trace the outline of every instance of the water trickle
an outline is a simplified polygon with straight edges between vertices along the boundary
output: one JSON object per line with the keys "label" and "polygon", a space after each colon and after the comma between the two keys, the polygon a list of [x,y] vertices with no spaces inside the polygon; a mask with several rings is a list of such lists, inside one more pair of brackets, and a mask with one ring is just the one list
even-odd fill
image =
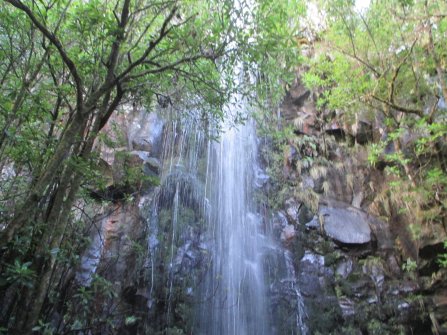
{"label": "water trickle", "polygon": [[307,326],[304,321],[304,316],[306,315],[305,308],[302,295],[297,283],[295,270],[291,253],[286,249],[284,252],[284,259],[286,264],[287,274],[289,278],[289,284],[291,289],[295,292],[296,296],[296,309],[297,307],[296,316],[296,323],[297,327],[300,331],[299,335],[308,335],[308,330]]}

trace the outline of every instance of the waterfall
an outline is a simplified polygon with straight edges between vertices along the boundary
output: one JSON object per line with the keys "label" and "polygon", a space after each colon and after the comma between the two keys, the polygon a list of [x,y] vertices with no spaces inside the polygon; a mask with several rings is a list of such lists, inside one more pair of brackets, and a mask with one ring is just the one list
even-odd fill
{"label": "waterfall", "polygon": [[212,242],[212,265],[207,275],[203,296],[201,334],[230,335],[270,334],[269,327],[270,322],[267,311],[266,293],[267,289],[263,272],[263,254],[265,250],[266,239],[262,231],[262,219],[256,212],[256,207],[253,201],[253,194],[255,179],[257,146],[253,122],[247,122],[244,126],[225,130],[219,142],[212,144],[210,150],[210,164],[207,183],[209,186],[207,191],[212,210],[208,224],[208,235]]}
{"label": "waterfall", "polygon": [[[308,331],[304,321],[306,315],[297,281],[292,254],[280,245],[278,227],[286,226],[288,222],[277,224],[267,210],[255,201],[257,192],[261,193],[268,178],[258,163],[258,141],[255,129],[255,122],[248,117],[246,123],[236,127],[227,122],[218,127],[223,130],[216,141],[204,133],[202,126],[192,111],[188,116],[173,119],[165,123],[163,146],[161,182],[153,197],[148,224],[148,256],[146,264],[147,269],[149,324],[151,328],[165,334],[230,335],[307,335]],[[249,115],[244,103],[230,103],[225,112],[233,116]]]}

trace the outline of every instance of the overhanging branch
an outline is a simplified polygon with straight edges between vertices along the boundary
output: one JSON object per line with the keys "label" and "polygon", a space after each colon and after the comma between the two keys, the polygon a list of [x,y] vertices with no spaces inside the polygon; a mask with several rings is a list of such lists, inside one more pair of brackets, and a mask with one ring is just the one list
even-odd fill
{"label": "overhanging branch", "polygon": [[43,25],[36,17],[30,8],[24,4],[19,0],[4,0],[18,9],[24,12],[44,36],[55,46],[59,53],[63,61],[67,66],[72,76],[75,83],[77,99],[77,105],[80,109],[83,103],[82,86],[82,81],[80,76],[74,63],[67,54],[58,38]]}

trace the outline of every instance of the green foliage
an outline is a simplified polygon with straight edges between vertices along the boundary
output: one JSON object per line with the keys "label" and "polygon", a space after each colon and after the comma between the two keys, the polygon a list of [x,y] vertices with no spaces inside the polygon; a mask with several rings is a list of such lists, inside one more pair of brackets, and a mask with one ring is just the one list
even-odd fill
{"label": "green foliage", "polygon": [[39,332],[39,334],[46,335],[50,335],[55,334],[55,332],[51,324],[52,323],[45,323],[44,321],[40,320],[39,321],[38,325],[32,328],[32,331],[35,332]]}
{"label": "green foliage", "polygon": [[139,318],[132,315],[131,316],[127,316],[125,319],[125,325],[127,326],[131,326],[138,322]]}
{"label": "green foliage", "polygon": [[402,270],[404,270],[406,272],[411,273],[417,270],[417,262],[409,258],[407,258],[407,260],[402,265]]}
{"label": "green foliage", "polygon": [[17,258],[12,265],[7,265],[5,275],[7,283],[13,283],[30,288],[33,286],[33,280],[35,276],[35,271],[29,268],[32,263],[30,262],[21,263]]}
{"label": "green foliage", "polygon": [[17,258],[13,264],[7,264],[6,266],[5,277],[0,280],[0,286],[8,284],[16,284],[20,286],[18,287],[25,286],[31,288],[33,285],[33,281],[36,275],[34,270],[30,269],[31,262],[21,263]]}
{"label": "green foliage", "polygon": [[437,260],[441,267],[443,268],[447,268],[447,240],[445,241],[444,241],[443,245],[446,252],[439,255]]}

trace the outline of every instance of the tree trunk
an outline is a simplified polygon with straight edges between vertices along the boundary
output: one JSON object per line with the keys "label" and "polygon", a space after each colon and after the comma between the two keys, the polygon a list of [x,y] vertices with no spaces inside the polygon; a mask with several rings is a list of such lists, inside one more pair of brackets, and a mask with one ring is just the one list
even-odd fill
{"label": "tree trunk", "polygon": [[0,247],[3,247],[12,240],[16,232],[27,224],[33,224],[30,220],[34,215],[45,192],[59,174],[60,169],[68,159],[73,156],[73,152],[72,148],[75,143],[82,140],[77,135],[84,132],[85,122],[85,115],[76,114],[64,133],[56,148],[54,153],[47,165],[44,167],[40,176],[32,187],[30,193],[22,206],[14,211],[15,215],[2,234],[0,238]]}

